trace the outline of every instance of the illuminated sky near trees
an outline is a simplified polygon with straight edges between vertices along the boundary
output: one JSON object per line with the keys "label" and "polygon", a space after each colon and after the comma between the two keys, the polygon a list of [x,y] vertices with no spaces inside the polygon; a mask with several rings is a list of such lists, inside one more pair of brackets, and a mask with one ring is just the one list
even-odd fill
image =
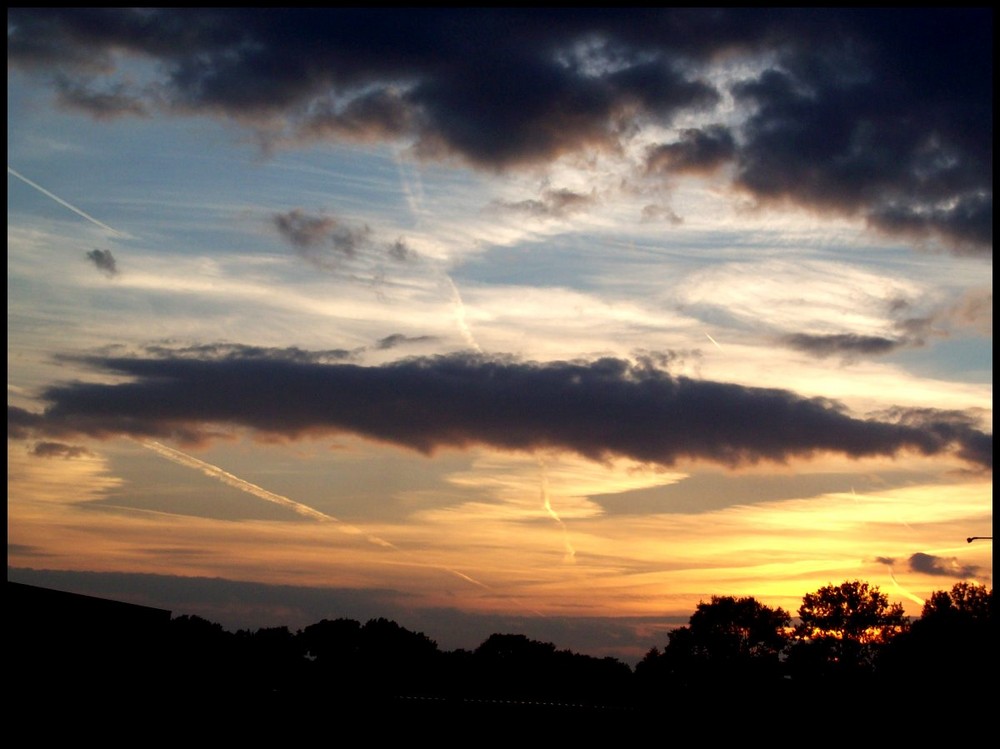
{"label": "illuminated sky near trees", "polygon": [[516,631],[588,652],[637,657],[712,595],[751,595],[794,612],[804,592],[849,578],[868,579],[917,614],[921,597],[964,579],[992,585],[991,544],[964,539],[992,533],[992,12],[976,10],[510,11],[8,10],[8,578],[197,613],[229,626],[304,625],[322,618],[388,616],[451,647],[476,645],[493,631]]}

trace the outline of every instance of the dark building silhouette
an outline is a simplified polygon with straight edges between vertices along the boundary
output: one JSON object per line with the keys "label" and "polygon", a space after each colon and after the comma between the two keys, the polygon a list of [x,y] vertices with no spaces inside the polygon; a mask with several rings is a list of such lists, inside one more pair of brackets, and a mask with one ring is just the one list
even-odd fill
{"label": "dark building silhouette", "polygon": [[61,705],[90,703],[99,699],[122,698],[147,692],[162,671],[164,650],[170,622],[171,611],[27,585],[8,581],[6,588],[5,622],[8,677],[25,703],[40,700]]}

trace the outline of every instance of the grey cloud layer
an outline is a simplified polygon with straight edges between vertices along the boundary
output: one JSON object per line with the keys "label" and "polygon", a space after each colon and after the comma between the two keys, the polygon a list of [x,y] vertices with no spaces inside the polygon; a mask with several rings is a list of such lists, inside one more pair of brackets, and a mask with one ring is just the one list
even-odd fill
{"label": "grey cloud layer", "polygon": [[907,450],[932,455],[955,452],[978,468],[992,468],[992,439],[967,414],[899,408],[876,419],[856,419],[830,400],[802,398],[791,392],[675,377],[651,366],[614,359],[579,362],[536,363],[467,355],[406,359],[376,367],[310,360],[307,355],[229,348],[224,356],[200,358],[163,353],[160,357],[88,357],[83,361],[103,371],[131,376],[133,381],[120,384],[75,383],[50,387],[42,396],[51,404],[42,415],[8,407],[8,431],[14,437],[83,434],[102,436],[121,434],[194,440],[209,438],[224,424],[290,437],[325,431],[342,431],[422,451],[483,444],[502,449],[558,448],[599,460],[616,455],[663,465],[696,458],[733,466],[763,460],[781,461],[827,451],[855,457],[890,456]]}
{"label": "grey cloud layer", "polygon": [[[350,137],[369,140],[406,137],[427,157],[456,155],[477,166],[493,169],[546,161],[568,152],[617,148],[647,122],[669,127],[678,116],[710,111],[730,93],[743,117],[728,127],[689,128],[650,151],[649,174],[699,172],[731,163],[734,184],[764,203],[782,202],[866,218],[875,227],[895,233],[943,237],[956,251],[989,254],[992,249],[992,11],[949,9],[655,10],[402,10],[14,9],[8,10],[8,62],[48,77],[64,103],[100,117],[160,110],[228,117],[281,134],[285,140]],[[120,52],[154,61],[162,72],[157,84],[130,90],[113,65]],[[722,85],[710,74],[719,60],[748,60],[742,79]]]}

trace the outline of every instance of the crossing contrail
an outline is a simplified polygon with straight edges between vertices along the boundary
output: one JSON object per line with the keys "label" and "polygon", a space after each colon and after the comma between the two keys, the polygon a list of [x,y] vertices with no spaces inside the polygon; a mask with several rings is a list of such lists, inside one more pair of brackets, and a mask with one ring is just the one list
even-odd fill
{"label": "crossing contrail", "polygon": [[96,225],[120,237],[126,237],[126,234],[111,227],[78,208],[19,173],[8,165],[7,169],[9,174],[15,177],[82,217]]}

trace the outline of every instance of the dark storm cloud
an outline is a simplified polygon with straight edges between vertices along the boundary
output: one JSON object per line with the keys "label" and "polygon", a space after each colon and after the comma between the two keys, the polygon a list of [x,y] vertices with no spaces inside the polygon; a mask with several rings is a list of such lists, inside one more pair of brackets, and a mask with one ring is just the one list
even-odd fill
{"label": "dark storm cloud", "polygon": [[977,565],[961,565],[955,557],[948,558],[917,552],[909,557],[909,566],[912,571],[934,576],[942,576],[960,579],[965,579],[978,577],[982,571]]}
{"label": "dark storm cloud", "polygon": [[[992,242],[992,11],[985,9],[688,9],[550,10],[88,9],[9,9],[8,60],[11,65],[48,77],[65,101],[100,116],[147,108],[228,117],[289,143],[318,138],[407,138],[427,157],[456,156],[488,170],[548,161],[563,154],[617,149],[646,123],[669,128],[677,116],[708,113],[731,92],[739,115],[729,131],[717,126],[683,130],[678,141],[653,152],[649,167],[673,172],[704,171],[732,159],[738,185],[763,203],[779,201],[866,218],[873,227],[897,234],[941,237],[961,252],[990,253]],[[115,64],[118,54],[154,62],[161,78],[139,93],[121,90]],[[713,74],[720,62],[736,60],[737,80]]]}
{"label": "dark storm cloud", "polygon": [[210,438],[222,424],[290,438],[325,431],[343,431],[429,453],[438,448],[463,448],[479,444],[510,450],[565,449],[599,461],[615,455],[668,466],[685,459],[702,459],[726,465],[805,458],[822,451],[856,457],[891,456],[905,450],[930,455],[954,452],[981,469],[992,466],[992,435],[980,431],[971,415],[899,408],[879,419],[856,419],[833,401],[802,398],[791,392],[675,377],[654,367],[609,358],[586,362],[540,363],[467,355],[406,359],[379,366],[305,362],[265,356],[198,359],[165,355],[156,358],[91,356],[80,360],[102,371],[129,376],[133,381],[117,384],[79,382],[49,387],[42,396],[51,405],[40,415],[9,406],[8,426],[22,434],[163,437],[192,441]]}
{"label": "dark storm cloud", "polygon": [[37,457],[69,459],[88,456],[93,453],[85,447],[55,442],[42,441],[35,444],[30,453]]}
{"label": "dark storm cloud", "polygon": [[742,129],[737,183],[764,200],[776,199],[866,217],[872,225],[893,233],[942,236],[961,252],[992,252],[992,12],[988,10],[948,9],[929,11],[891,10],[817,14],[832,22],[829,32],[780,48],[775,67],[733,88],[738,102],[756,110]]}
{"label": "dark storm cloud", "polygon": [[799,333],[783,336],[780,340],[785,346],[819,357],[827,357],[833,355],[853,356],[858,355],[875,355],[886,354],[906,344],[906,340],[897,340],[876,336],[867,336],[855,334],[836,334],[816,335]]}
{"label": "dark storm cloud", "polygon": [[117,276],[118,272],[116,260],[110,250],[93,249],[85,254],[85,257],[94,264],[96,268],[110,277]]}
{"label": "dark storm cloud", "polygon": [[732,159],[736,150],[736,145],[730,130],[718,125],[698,129],[682,129],[678,142],[653,146],[647,153],[646,168],[647,172],[657,174],[684,173],[710,173]]}

